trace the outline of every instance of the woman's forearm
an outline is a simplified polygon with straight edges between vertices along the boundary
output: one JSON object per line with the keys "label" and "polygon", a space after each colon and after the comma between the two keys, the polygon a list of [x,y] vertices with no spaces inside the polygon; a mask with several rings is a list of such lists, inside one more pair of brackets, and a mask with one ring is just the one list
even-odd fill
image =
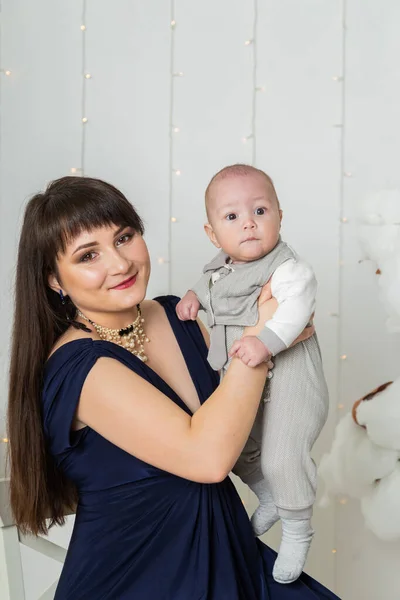
{"label": "woman's forearm", "polygon": [[268,370],[266,363],[254,368],[248,367],[235,357],[231,363],[220,385],[217,389],[193,416],[191,420],[191,431],[192,441],[199,449],[199,455],[201,455],[205,471],[213,473],[212,479],[218,481],[224,479],[231,470],[240,454],[250,433],[259,405]]}

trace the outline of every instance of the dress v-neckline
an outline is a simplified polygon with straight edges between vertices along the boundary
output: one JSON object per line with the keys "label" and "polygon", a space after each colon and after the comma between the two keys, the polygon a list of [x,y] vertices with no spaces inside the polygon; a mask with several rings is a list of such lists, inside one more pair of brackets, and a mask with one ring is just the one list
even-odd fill
{"label": "dress v-neckline", "polygon": [[[201,396],[201,391],[196,377],[185,353],[183,349],[184,344],[181,344],[179,338],[180,332],[176,327],[178,318],[175,313],[170,310],[167,310],[168,307],[159,302],[158,298],[154,298],[163,308],[183,359],[189,375],[193,383],[196,392],[198,405],[197,410],[202,405]],[[117,346],[128,353],[132,357],[143,365],[145,369],[149,371],[152,375],[154,377],[160,381],[170,393],[168,395],[176,399],[181,406],[181,407],[191,415],[195,414],[194,413],[178,394],[155,370],[124,348],[119,346]]]}
{"label": "dress v-neckline", "polygon": [[[94,340],[91,338],[80,338],[66,343],[55,350],[47,360],[46,367],[50,364],[63,348],[64,350],[72,344],[87,342],[95,344],[105,345],[113,350],[111,351],[115,353],[120,352],[125,358],[125,362],[132,361],[140,365],[151,377],[154,380],[164,388],[166,394],[170,399],[174,401],[186,412],[190,415],[195,414],[178,394],[156,371],[125,348],[109,341],[103,340]],[[192,367],[184,349],[185,346],[183,338],[181,340],[182,329],[177,327],[180,323],[174,311],[167,305],[160,302],[158,298],[154,298],[163,308],[183,359],[189,375],[192,380],[197,395],[198,405],[198,409],[202,403],[202,396],[200,387],[200,383]]]}

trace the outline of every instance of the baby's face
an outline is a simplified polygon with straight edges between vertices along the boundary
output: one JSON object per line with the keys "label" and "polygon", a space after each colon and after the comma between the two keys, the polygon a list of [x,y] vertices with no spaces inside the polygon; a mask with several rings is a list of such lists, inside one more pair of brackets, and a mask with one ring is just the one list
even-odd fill
{"label": "baby's face", "polygon": [[235,263],[249,262],[263,257],[275,247],[278,241],[282,215],[274,190],[262,174],[255,173],[246,175],[233,175],[212,184],[208,201],[208,210],[209,222],[205,227],[206,231],[214,245],[223,250]]}

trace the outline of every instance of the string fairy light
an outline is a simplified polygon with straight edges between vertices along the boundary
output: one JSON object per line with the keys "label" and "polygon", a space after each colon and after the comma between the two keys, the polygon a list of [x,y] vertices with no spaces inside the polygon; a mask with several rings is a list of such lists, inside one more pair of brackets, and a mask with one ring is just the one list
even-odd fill
{"label": "string fairy light", "polygon": [[180,128],[174,124],[174,101],[175,79],[184,75],[182,71],[175,71],[175,34],[177,23],[175,16],[175,0],[170,0],[170,62],[169,66],[170,70],[170,92],[169,105],[170,109],[169,116],[169,181],[168,208],[169,212],[168,229],[168,243],[167,260],[160,256],[159,263],[161,265],[168,263],[168,290],[171,294],[172,286],[172,269],[171,265],[172,255],[172,225],[178,221],[173,215],[173,189],[175,177],[179,177],[181,173],[180,169],[174,169],[174,134],[180,133]]}
{"label": "string fairy light", "polygon": [[[339,217],[343,224],[347,222],[347,218],[344,213],[345,202],[344,197],[345,158],[346,112],[345,96],[346,92],[346,45],[347,41],[346,36],[346,27],[345,23],[347,6],[346,5],[347,0],[341,0],[343,17],[342,21],[341,44],[341,75],[336,75],[332,77],[333,81],[341,84],[341,92],[340,107],[341,115],[338,123],[333,126],[339,129],[340,141],[340,172]],[[344,258],[344,229],[340,225],[338,228],[339,241],[338,246],[338,264],[339,268],[338,279],[338,295],[337,312],[331,313],[333,317],[343,314],[343,301],[342,294],[344,279]],[[337,362],[336,373],[336,377],[339,384],[338,389],[341,389],[340,383],[342,379],[344,366],[343,364],[347,359],[347,354],[342,354]],[[343,348],[343,340],[342,325],[339,318],[337,320],[337,343],[339,348]],[[338,536],[337,532],[338,528],[334,526],[332,555],[337,555]],[[338,422],[339,414],[346,407],[340,401],[337,405],[337,411],[336,422]],[[334,519],[336,520],[337,511],[334,508]]]}
{"label": "string fairy light", "polygon": [[[83,78],[82,76],[81,114],[85,115],[86,111],[86,81],[92,78],[92,74],[86,71],[86,37],[84,34],[81,40],[81,62]],[[82,123],[80,160],[81,164],[79,167],[70,167],[70,174],[73,175],[84,176],[85,143],[86,129],[84,126],[88,123],[88,117],[83,115],[81,118],[81,123]],[[81,30],[82,34],[85,33],[87,28],[86,23],[86,0],[83,0],[82,5],[82,10],[80,30]]]}
{"label": "string fairy light", "polygon": [[[88,119],[86,115],[86,83],[91,77],[91,76],[86,67],[86,36],[85,34],[87,26],[86,12],[87,6],[87,0],[83,0],[82,5],[81,29],[82,33],[81,44],[82,53],[81,57],[82,63],[82,73],[84,73],[84,77],[82,80],[82,90],[81,94],[82,102],[82,122],[83,126],[87,125]],[[81,138],[81,163],[77,171],[79,175],[83,176],[85,172],[85,154],[86,132],[86,128],[87,127],[82,127]]]}
{"label": "string fairy light", "polygon": [[265,91],[265,86],[261,86],[257,84],[257,44],[258,18],[258,0],[253,0],[253,28],[252,37],[248,39],[243,44],[248,47],[252,46],[253,58],[252,85],[253,92],[252,95],[251,124],[251,133],[242,137],[242,143],[247,144],[248,141],[252,140],[251,155],[251,164],[255,166],[256,158],[256,104],[257,102],[256,97],[257,93]]}

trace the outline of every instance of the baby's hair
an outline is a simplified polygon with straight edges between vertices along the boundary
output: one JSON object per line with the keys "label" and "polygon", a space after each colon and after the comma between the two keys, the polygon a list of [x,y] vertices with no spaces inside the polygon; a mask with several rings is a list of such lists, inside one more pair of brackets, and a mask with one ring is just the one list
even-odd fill
{"label": "baby's hair", "polygon": [[223,168],[214,175],[207,186],[205,193],[205,203],[207,215],[209,217],[208,210],[212,186],[219,181],[232,176],[247,176],[257,174],[263,175],[272,189],[275,197],[278,203],[278,207],[280,207],[276,191],[272,180],[269,175],[260,169],[257,168],[250,165],[237,163]]}

